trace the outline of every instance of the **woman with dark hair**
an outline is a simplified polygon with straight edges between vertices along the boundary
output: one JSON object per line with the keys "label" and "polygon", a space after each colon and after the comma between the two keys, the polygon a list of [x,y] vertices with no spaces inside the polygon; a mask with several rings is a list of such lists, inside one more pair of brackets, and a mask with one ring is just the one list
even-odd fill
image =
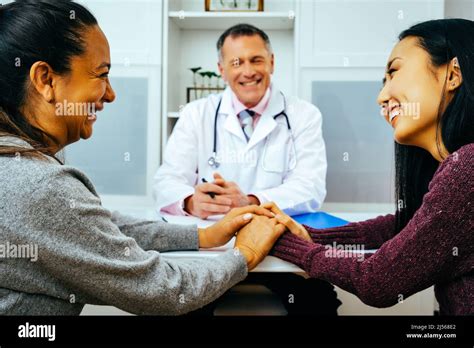
{"label": "woman with dark hair", "polygon": [[[78,315],[86,303],[113,305],[129,312],[140,314],[182,314],[199,308],[213,301],[231,287],[246,277],[247,273],[263,259],[285,228],[274,219],[271,212],[262,207],[252,206],[233,210],[221,221],[206,229],[199,229],[195,226],[181,226],[152,221],[142,221],[105,210],[92,184],[82,172],[60,162],[54,155],[70,143],[90,137],[97,117],[94,113],[115,100],[115,95],[109,81],[110,57],[108,42],[92,14],[79,4],[65,0],[24,0],[0,6],[0,178],[0,241],[6,244],[0,244],[0,314],[17,315]],[[236,249],[213,259],[189,260],[166,260],[158,251],[194,249],[224,245],[251,220],[257,223],[239,233],[236,240]]]}
{"label": "woman with dark hair", "polygon": [[[326,229],[314,229],[300,225],[284,214],[274,205],[266,205],[277,214],[277,220],[286,225],[293,234],[285,234],[274,247],[274,255],[298,265],[312,277],[326,280],[356,295],[365,303],[377,307],[391,306],[413,294],[434,285],[441,315],[474,315],[474,51],[474,22],[461,19],[431,20],[418,24],[401,33],[400,40],[391,53],[378,103],[382,106],[385,119],[394,127],[395,146],[397,211],[394,215],[381,216],[364,222],[352,223],[342,227]],[[373,254],[362,255],[351,251],[356,248],[379,249]]]}

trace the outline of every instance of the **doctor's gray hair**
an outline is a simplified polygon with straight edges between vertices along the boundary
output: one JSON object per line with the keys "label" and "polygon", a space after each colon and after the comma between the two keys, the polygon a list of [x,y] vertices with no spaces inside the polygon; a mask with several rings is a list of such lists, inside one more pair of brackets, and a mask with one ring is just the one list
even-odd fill
{"label": "doctor's gray hair", "polygon": [[226,30],[220,37],[217,42],[217,48],[219,61],[222,61],[223,58],[222,53],[222,48],[227,37],[237,38],[243,36],[252,36],[257,35],[262,38],[265,43],[267,49],[270,54],[274,53],[273,52],[270,40],[268,36],[265,32],[258,28],[254,26],[249,24],[242,23],[233,26]]}

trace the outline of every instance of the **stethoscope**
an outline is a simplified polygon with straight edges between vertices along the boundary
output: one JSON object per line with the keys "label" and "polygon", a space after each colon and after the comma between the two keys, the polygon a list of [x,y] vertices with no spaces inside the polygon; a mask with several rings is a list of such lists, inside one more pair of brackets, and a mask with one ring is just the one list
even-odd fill
{"label": "stethoscope", "polygon": [[[216,159],[217,153],[217,122],[218,116],[222,101],[222,97],[219,102],[215,113],[214,128],[214,132],[213,151],[211,156],[208,160],[208,162],[209,166],[215,169],[216,169],[220,166],[220,162]],[[288,131],[292,132],[291,126],[289,120],[289,119],[286,113],[286,99],[283,93],[280,91],[283,97],[284,107],[283,111],[272,117],[275,121],[279,116],[284,116],[286,120]]]}

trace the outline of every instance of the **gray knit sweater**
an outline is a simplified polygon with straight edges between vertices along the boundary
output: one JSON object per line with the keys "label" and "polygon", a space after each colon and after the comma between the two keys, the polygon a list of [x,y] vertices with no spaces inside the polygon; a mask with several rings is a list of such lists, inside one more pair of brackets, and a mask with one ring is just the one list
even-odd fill
{"label": "gray knit sweater", "polygon": [[[62,165],[48,157],[44,160],[0,156],[0,315],[79,315],[85,304],[108,304],[135,314],[168,315],[182,314],[199,308],[221,296],[224,292],[247,276],[247,267],[244,257],[229,251],[214,259],[166,259],[161,252],[173,250],[198,250],[197,226],[182,226],[153,221],[144,221],[108,211],[101,206],[101,202],[92,184],[82,172],[69,166]],[[5,144],[25,147],[30,146],[18,138],[0,137],[0,147]]]}

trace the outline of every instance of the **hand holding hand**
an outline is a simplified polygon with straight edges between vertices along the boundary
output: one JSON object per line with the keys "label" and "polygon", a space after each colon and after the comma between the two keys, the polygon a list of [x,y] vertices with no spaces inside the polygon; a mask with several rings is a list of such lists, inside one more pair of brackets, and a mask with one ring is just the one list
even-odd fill
{"label": "hand holding hand", "polygon": [[198,229],[199,237],[199,245],[203,248],[210,248],[224,245],[243,227],[253,219],[258,216],[269,218],[273,217],[273,213],[262,207],[254,205],[232,209],[224,218],[210,227],[203,229]]}
{"label": "hand holding hand", "polygon": [[257,266],[267,255],[279,237],[285,232],[286,228],[284,225],[278,223],[275,218],[269,218],[265,216],[255,216],[252,221],[252,222],[243,227],[237,234],[235,247],[247,260],[248,269],[251,270]]}
{"label": "hand holding hand", "polygon": [[271,211],[275,214],[275,218],[278,222],[282,224],[293,234],[307,241],[312,242],[312,240],[309,234],[305,228],[300,224],[287,215],[273,202],[267,202],[261,206]]}

